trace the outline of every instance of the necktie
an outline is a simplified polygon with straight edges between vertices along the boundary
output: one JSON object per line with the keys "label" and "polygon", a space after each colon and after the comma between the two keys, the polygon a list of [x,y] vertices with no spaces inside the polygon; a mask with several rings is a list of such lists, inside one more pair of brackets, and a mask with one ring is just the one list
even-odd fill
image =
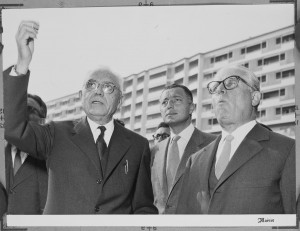
{"label": "necktie", "polygon": [[17,150],[14,161],[14,175],[16,175],[17,171],[18,171],[22,164],[21,159],[20,151],[18,148]]}
{"label": "necktie", "polygon": [[225,142],[221,153],[218,161],[215,168],[215,174],[217,178],[218,180],[226,168],[229,162],[230,158],[231,146],[231,141],[235,138],[231,135],[227,135],[225,138]]}
{"label": "necktie", "polygon": [[104,135],[106,128],[103,126],[99,126],[98,129],[100,129],[101,132],[97,139],[96,143],[99,156],[102,170],[103,175],[104,175],[107,161],[107,154],[106,156],[107,147],[106,143],[104,139]]}
{"label": "necktie", "polygon": [[167,178],[168,192],[170,192],[172,187],[173,182],[175,177],[180,160],[179,153],[178,145],[177,142],[180,138],[180,136],[175,136],[170,143],[167,156],[167,169],[166,174]]}

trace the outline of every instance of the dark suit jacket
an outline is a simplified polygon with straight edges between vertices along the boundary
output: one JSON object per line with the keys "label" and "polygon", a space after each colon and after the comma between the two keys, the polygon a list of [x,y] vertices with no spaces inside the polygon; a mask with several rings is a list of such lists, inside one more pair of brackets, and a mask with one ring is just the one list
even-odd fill
{"label": "dark suit jacket", "polygon": [[187,167],[185,171],[182,190],[180,194],[176,213],[181,214],[283,214],[294,214],[296,202],[295,197],[295,141],[292,139],[268,130],[261,125],[257,124],[249,133],[242,142],[236,151],[219,181],[210,196],[208,181],[220,137],[202,150],[194,155],[188,160]]}
{"label": "dark suit jacket", "polygon": [[[7,210],[7,197],[6,190],[2,184],[1,182],[0,184],[0,221],[2,217],[5,214]],[[0,224],[1,226],[1,221]]]}
{"label": "dark suit jacket", "polygon": [[153,160],[153,164],[151,170],[151,177],[154,195],[154,203],[158,209],[160,213],[166,213],[170,214],[175,213],[178,198],[181,186],[182,181],[182,177],[188,158],[194,153],[207,145],[214,140],[217,136],[211,134],[205,133],[197,129],[195,129],[185,149],[176,174],[173,187],[169,194],[168,194],[166,178],[166,160],[168,145],[170,141],[170,138],[165,139],[159,143],[152,149],[151,154]]}
{"label": "dark suit jacket", "polygon": [[6,181],[6,186],[8,198],[8,207],[7,214],[42,214],[44,209],[47,196],[47,192],[48,176],[45,161],[36,159],[30,156],[27,157],[14,177],[13,174],[13,167],[11,153],[11,145],[7,144],[5,149]]}
{"label": "dark suit jacket", "polygon": [[53,122],[42,126],[35,123],[25,121],[27,88],[29,76],[9,77],[9,69],[4,72],[4,81],[5,89],[4,97],[6,121],[5,126],[5,136],[8,141],[28,153],[38,158],[46,159],[49,174],[48,195],[44,214],[92,214],[96,213],[111,214],[152,213],[158,213],[153,203],[153,197],[150,174],[150,153],[148,140],[116,123],[108,148],[109,152],[105,175],[102,179],[99,156],[90,128],[85,118],[75,124],[71,121]]}

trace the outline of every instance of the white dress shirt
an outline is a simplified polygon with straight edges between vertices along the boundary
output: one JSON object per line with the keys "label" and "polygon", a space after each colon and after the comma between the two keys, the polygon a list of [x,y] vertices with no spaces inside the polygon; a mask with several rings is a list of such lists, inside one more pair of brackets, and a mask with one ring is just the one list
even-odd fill
{"label": "white dress shirt", "polygon": [[[235,138],[231,141],[231,149],[230,156],[230,160],[241,143],[246,136],[253,128],[256,124],[256,122],[257,121],[253,120],[239,127],[234,131],[230,134]],[[225,142],[224,141],[226,137],[229,133],[223,130],[222,131],[222,137],[219,143],[217,152],[216,156],[216,160],[215,163],[219,162],[218,161]]]}
{"label": "white dress shirt", "polygon": [[96,143],[97,139],[101,132],[100,129],[97,128],[100,126],[104,126],[106,128],[104,136],[104,139],[108,148],[109,144],[112,134],[114,130],[114,124],[113,120],[104,125],[100,125],[93,121],[87,117],[87,120],[92,132],[95,143]]}
{"label": "white dress shirt", "polygon": [[[11,147],[11,153],[13,166],[14,166],[14,162],[17,151],[17,147],[13,145]],[[28,155],[27,153],[21,151],[20,153],[21,161],[22,165],[24,163]]]}
{"label": "white dress shirt", "polygon": [[[181,132],[177,135],[181,137],[180,138],[177,142],[179,151],[179,155],[180,159],[182,158],[184,151],[195,129],[195,127],[191,124]],[[170,138],[170,142],[171,142],[175,135],[175,134],[171,132]]]}

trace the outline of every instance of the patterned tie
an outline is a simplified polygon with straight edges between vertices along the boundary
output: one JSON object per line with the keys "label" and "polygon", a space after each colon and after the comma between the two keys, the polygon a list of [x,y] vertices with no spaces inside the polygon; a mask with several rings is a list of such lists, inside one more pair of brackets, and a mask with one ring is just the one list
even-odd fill
{"label": "patterned tie", "polygon": [[106,156],[107,147],[106,143],[104,139],[104,135],[106,128],[103,126],[99,126],[98,129],[100,129],[101,132],[97,139],[96,143],[98,152],[100,159],[101,166],[103,175],[104,175],[107,161],[107,154]]}
{"label": "patterned tie", "polygon": [[227,135],[225,138],[225,141],[222,152],[221,153],[218,161],[215,168],[215,174],[217,178],[218,180],[226,168],[229,162],[230,158],[231,146],[231,141],[235,138],[231,135]]}
{"label": "patterned tie", "polygon": [[21,159],[20,151],[18,148],[17,150],[14,161],[14,175],[16,175],[17,171],[18,171],[22,164]]}
{"label": "patterned tie", "polygon": [[166,174],[167,178],[168,192],[170,193],[173,183],[177,170],[180,161],[178,145],[177,142],[180,138],[180,136],[175,136],[170,143],[167,156],[167,169]]}

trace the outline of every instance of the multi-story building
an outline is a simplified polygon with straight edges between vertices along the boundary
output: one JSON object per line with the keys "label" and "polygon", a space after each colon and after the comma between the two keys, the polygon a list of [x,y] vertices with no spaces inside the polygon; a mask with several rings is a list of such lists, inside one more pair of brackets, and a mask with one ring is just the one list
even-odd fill
{"label": "multi-story building", "polygon": [[[116,116],[125,122],[126,127],[152,140],[152,136],[157,126],[161,121],[159,97],[163,89],[167,84],[174,83],[184,84],[192,91],[196,108],[192,118],[193,124],[198,128],[206,132],[215,133],[220,132],[220,127],[212,112],[211,96],[206,89],[207,83],[212,80],[217,71],[222,67],[229,64],[240,64],[253,70],[260,80],[261,84],[262,98],[259,108],[259,114],[258,121],[267,125],[273,130],[291,137],[295,138],[295,65],[293,56],[294,42],[294,27],[291,26],[242,41],[204,53],[200,53],[188,58],[184,58],[173,63],[166,64],[146,70],[140,73],[124,77],[123,89],[124,93],[124,98],[122,107]],[[49,110],[48,120],[61,120],[78,118],[83,115],[82,109],[79,101],[78,94],[73,94],[62,98],[53,100],[47,103]]]}

